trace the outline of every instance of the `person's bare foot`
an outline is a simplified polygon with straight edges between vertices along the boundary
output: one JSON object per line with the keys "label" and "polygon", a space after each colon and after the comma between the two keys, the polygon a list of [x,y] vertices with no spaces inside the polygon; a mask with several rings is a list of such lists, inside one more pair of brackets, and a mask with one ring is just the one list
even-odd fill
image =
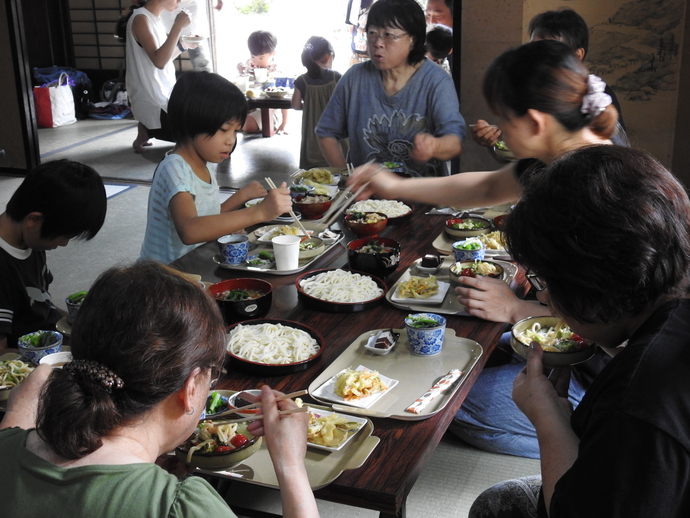
{"label": "person's bare foot", "polygon": [[147,150],[143,148],[151,146],[152,144],[149,140],[149,135],[148,130],[142,123],[138,123],[137,130],[137,136],[132,145],[134,149],[135,153],[143,153],[147,151]]}
{"label": "person's bare foot", "polygon": [[146,140],[142,142],[138,139],[136,139],[133,143],[132,145],[134,149],[135,153],[144,153],[147,151],[146,147],[148,147],[152,146],[152,144],[147,138]]}

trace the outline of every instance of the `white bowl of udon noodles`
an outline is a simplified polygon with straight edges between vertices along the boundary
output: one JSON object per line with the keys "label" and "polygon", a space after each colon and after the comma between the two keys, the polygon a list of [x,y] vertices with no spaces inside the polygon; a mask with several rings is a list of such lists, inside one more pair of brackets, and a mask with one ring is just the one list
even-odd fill
{"label": "white bowl of udon noodles", "polygon": [[229,327],[227,335],[227,352],[233,362],[238,367],[246,371],[261,374],[279,375],[301,371],[306,369],[319,358],[323,351],[324,343],[323,337],[315,330],[301,323],[286,320],[274,319],[258,319],[241,322]]}

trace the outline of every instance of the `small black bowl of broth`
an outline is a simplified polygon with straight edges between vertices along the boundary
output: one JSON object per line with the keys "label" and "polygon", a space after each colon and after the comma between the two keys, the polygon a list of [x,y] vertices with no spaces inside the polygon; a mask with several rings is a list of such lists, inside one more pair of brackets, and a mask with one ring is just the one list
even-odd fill
{"label": "small black bowl of broth", "polygon": [[244,320],[262,318],[267,315],[270,310],[272,302],[272,285],[268,282],[260,279],[250,278],[240,278],[238,279],[228,279],[209,286],[208,291],[216,301],[224,317],[227,326]]}
{"label": "small black bowl of broth", "polygon": [[398,242],[393,239],[374,237],[356,239],[348,243],[348,259],[350,267],[354,270],[365,272],[380,278],[384,278],[397,269],[400,261],[400,254],[401,250]]}

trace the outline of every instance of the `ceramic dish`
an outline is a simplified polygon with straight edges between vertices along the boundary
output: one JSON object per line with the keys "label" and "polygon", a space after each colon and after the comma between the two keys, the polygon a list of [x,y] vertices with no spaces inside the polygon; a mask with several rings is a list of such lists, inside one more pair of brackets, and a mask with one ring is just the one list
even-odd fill
{"label": "ceramic dish", "polygon": [[[248,267],[264,269],[273,268],[275,265],[275,259],[262,258],[260,254],[255,254],[248,257],[245,263]],[[273,257],[273,253],[269,255]]]}
{"label": "ceramic dish", "polygon": [[[326,247],[324,242],[321,238],[311,237],[300,243],[299,260],[302,261],[306,260],[311,259],[320,255],[324,252]],[[303,246],[313,245],[313,248],[303,249]]]}
{"label": "ceramic dish", "polygon": [[[235,278],[221,281],[208,287],[207,291],[215,300],[225,320],[226,326],[244,320],[262,318],[267,315],[271,308],[273,295],[272,286],[269,282],[261,279],[247,278]],[[227,300],[222,297],[222,293],[235,290],[253,290],[262,294],[255,298],[249,298],[242,300]]]}
{"label": "ceramic dish", "polygon": [[181,38],[184,42],[196,44],[202,42],[208,38],[196,35],[183,35]]}
{"label": "ceramic dish", "polygon": [[178,459],[193,467],[215,471],[222,471],[230,469],[238,465],[243,461],[258,451],[262,442],[262,438],[252,436],[246,429],[247,423],[239,423],[237,432],[247,437],[249,441],[243,445],[229,452],[220,454],[195,452],[192,456],[191,461],[187,463],[187,452],[188,448],[184,446],[178,446],[175,450],[175,454]]}
{"label": "ceramic dish", "polygon": [[323,269],[312,271],[304,274],[297,278],[295,283],[298,294],[298,298],[308,305],[316,309],[324,311],[346,313],[363,311],[377,306],[383,302],[387,289],[386,284],[380,279],[366,273],[352,270],[343,270],[353,274],[357,274],[371,278],[383,292],[378,296],[372,299],[359,302],[337,302],[320,299],[306,293],[302,287],[303,282],[317,275],[335,270],[337,269]]}
{"label": "ceramic dish", "polygon": [[[550,368],[561,367],[584,362],[593,356],[596,350],[596,346],[591,342],[589,345],[580,349],[570,352],[554,352],[544,351],[543,356],[543,366]],[[542,316],[540,317],[530,317],[515,323],[511,331],[510,342],[512,349],[522,357],[527,358],[528,346],[520,341],[517,337],[518,336],[538,322],[543,326],[555,326],[563,321],[557,317]]]}
{"label": "ceramic dish", "polygon": [[400,288],[398,283],[395,291],[391,297],[392,301],[399,304],[428,305],[438,305],[443,302],[451,284],[442,281],[438,281],[439,288],[438,293],[425,299],[421,298],[405,297],[400,296]]}
{"label": "ceramic dish", "polygon": [[[251,402],[243,399],[243,395],[248,394],[259,398],[261,394],[261,389],[249,389],[233,393],[228,399],[228,405],[229,409],[244,407],[252,403]],[[249,409],[236,413],[242,417],[255,417],[259,412],[259,407],[253,409]]]}
{"label": "ceramic dish", "polygon": [[[444,227],[444,231],[451,236],[455,238],[464,239],[477,236],[488,233],[492,230],[492,222],[482,217],[465,217],[463,218],[450,218],[446,220]],[[466,223],[470,222],[476,225],[482,225],[478,228],[453,228],[453,225]]]}
{"label": "ceramic dish", "polygon": [[308,411],[310,415],[317,417],[315,418],[333,415],[346,418],[348,423],[353,423],[353,428],[348,432],[347,436],[343,442],[336,446],[327,446],[315,443],[309,438],[307,440],[307,446],[316,449],[334,452],[342,449],[364,426],[367,422],[366,418],[357,417],[324,410],[310,406]]}
{"label": "ceramic dish", "polygon": [[248,201],[244,204],[246,208],[248,208],[257,205],[263,201],[265,199],[263,198],[256,198]]}
{"label": "ceramic dish", "polygon": [[301,323],[286,320],[274,319],[259,319],[255,320],[251,320],[236,324],[228,328],[228,339],[231,331],[238,325],[257,325],[265,323],[276,324],[280,324],[304,331],[313,337],[319,345],[319,350],[315,355],[305,360],[286,364],[270,364],[257,362],[244,359],[228,351],[228,355],[234,367],[239,368],[247,372],[269,376],[278,376],[305,370],[321,357],[325,346],[323,338],[317,331]]}
{"label": "ceramic dish", "polygon": [[[18,353],[10,352],[8,353],[0,354],[0,362],[7,361],[17,360],[24,361],[24,363],[28,363],[21,359],[20,355]],[[8,399],[10,394],[13,387],[9,388],[4,388],[0,389],[0,401],[4,403]],[[35,366],[32,365],[30,367],[32,371]]]}
{"label": "ceramic dish", "polygon": [[[395,332],[391,329],[389,330],[380,330],[376,332],[372,332],[370,337],[364,345],[364,348],[371,353],[377,355],[385,355],[391,352],[395,347],[400,337],[400,333]],[[378,346],[379,342],[382,346]]]}
{"label": "ceramic dish", "polygon": [[[274,221],[282,223],[290,223],[294,221],[294,220],[291,215],[287,214],[289,215],[281,215],[275,218],[274,217]],[[299,221],[303,218],[302,217],[301,213],[297,211],[293,211],[293,212]]]}
{"label": "ceramic dish", "polygon": [[[254,235],[258,238],[257,240],[262,243],[271,243],[272,238],[283,234],[277,229],[280,227],[285,225],[270,225],[268,226],[260,227],[254,231]],[[299,231],[299,235],[303,235],[300,229]],[[312,231],[308,231],[310,235],[314,232]]]}
{"label": "ceramic dish", "polygon": [[[336,394],[334,390],[337,377],[348,369],[343,369],[330,378],[313,392],[313,396],[317,397],[318,399],[330,401],[341,404],[365,409],[370,407],[387,394],[400,382],[394,379],[389,378],[379,372],[379,377],[382,383],[388,387],[385,391],[375,393],[369,396],[359,399],[347,401],[342,397]],[[355,370],[359,371],[372,370],[360,364]]]}
{"label": "ceramic dish", "polygon": [[[207,398],[206,406],[202,415],[200,419],[210,419],[217,415],[221,413],[229,410],[228,400],[234,393],[234,391],[224,390],[212,390],[209,394]],[[221,405],[216,408],[214,412],[209,412],[209,407],[214,393],[218,393],[221,400]]]}

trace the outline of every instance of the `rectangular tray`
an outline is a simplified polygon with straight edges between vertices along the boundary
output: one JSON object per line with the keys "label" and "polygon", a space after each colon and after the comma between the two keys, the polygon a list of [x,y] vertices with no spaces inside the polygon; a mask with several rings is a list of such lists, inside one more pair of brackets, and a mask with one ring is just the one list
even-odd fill
{"label": "rectangular tray", "polygon": [[[470,339],[455,336],[454,330],[446,328],[443,348],[438,355],[426,357],[412,355],[405,329],[396,329],[401,335],[393,350],[385,355],[375,355],[365,349],[364,345],[370,336],[379,330],[374,330],[362,334],[328,367],[308,387],[310,397],[325,403],[314,396],[314,392],[323,384],[343,369],[360,365],[380,372],[386,376],[399,380],[398,384],[369,408],[365,410],[354,408],[353,415],[381,414],[397,420],[412,421],[427,419],[441,411],[461,386],[483,353],[481,345]],[[452,369],[460,369],[462,374],[452,387],[437,397],[419,414],[408,413],[404,410]],[[339,412],[347,403],[338,405]]]}
{"label": "rectangular tray", "polygon": [[[317,490],[326,486],[332,482],[344,471],[361,467],[378,444],[380,439],[372,434],[374,426],[369,418],[363,428],[338,451],[327,451],[308,446],[305,458],[305,464],[310,485],[313,490]],[[197,470],[203,473],[226,478],[239,479],[245,482],[271,488],[278,488],[278,481],[269,454],[266,443],[264,440],[259,450],[234,469],[226,471]],[[312,408],[332,411],[328,407],[309,404]]]}
{"label": "rectangular tray", "polygon": [[[399,283],[408,280],[411,276],[415,275],[415,266],[422,260],[419,259],[401,276],[396,284],[391,287],[385,296],[389,303],[398,308],[418,312],[429,312],[443,314],[469,316],[464,307],[457,299],[454,289],[457,285],[451,282],[449,274],[449,266],[455,262],[453,256],[447,256],[443,260],[440,270],[436,275],[438,281],[449,282],[451,285],[441,305],[415,304],[413,299],[410,303],[403,303],[394,301],[392,297],[396,290]],[[502,265],[506,273],[504,279],[507,284],[511,285],[518,270],[518,266],[514,263],[487,257],[486,259],[494,261]]]}
{"label": "rectangular tray", "polygon": [[[344,239],[344,233],[340,232],[338,237],[329,245],[327,245],[323,253],[317,256],[304,261],[300,261],[298,268],[290,270],[276,270],[275,267],[269,268],[262,268],[251,266],[245,264],[235,265],[224,264],[217,260],[218,255],[214,255],[214,260],[220,268],[273,275],[290,275],[301,272],[311,266],[322,257],[330,250]],[[252,232],[250,235],[250,243],[254,243],[258,246],[250,250],[249,255],[254,255],[262,251],[272,251],[271,244],[259,242]]]}

